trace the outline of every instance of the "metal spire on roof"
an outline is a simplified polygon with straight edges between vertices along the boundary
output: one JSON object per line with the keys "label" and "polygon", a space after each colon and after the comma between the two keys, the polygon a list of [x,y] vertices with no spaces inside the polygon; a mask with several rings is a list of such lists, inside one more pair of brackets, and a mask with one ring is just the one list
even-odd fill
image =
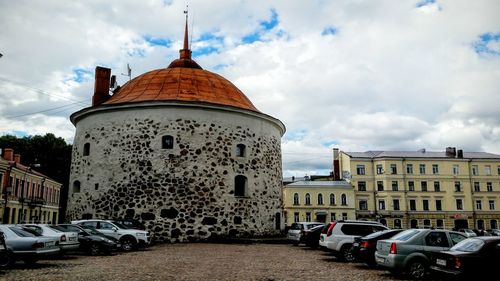
{"label": "metal spire on roof", "polygon": [[186,16],[185,28],[184,39],[183,49],[180,50],[180,59],[191,59],[191,51],[189,50],[188,33],[188,7],[186,4],[186,10],[184,10],[184,13]]}

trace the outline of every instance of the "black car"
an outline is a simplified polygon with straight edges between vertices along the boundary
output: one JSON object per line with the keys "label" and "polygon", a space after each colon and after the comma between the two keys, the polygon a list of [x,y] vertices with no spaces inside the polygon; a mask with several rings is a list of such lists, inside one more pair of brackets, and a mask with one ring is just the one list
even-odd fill
{"label": "black car", "polygon": [[91,255],[95,255],[104,254],[109,255],[115,250],[120,249],[121,245],[119,241],[112,237],[107,236],[98,231],[94,229],[88,228],[84,228],[80,226],[71,224],[61,224],[50,227],[64,231],[74,232],[78,232],[78,240],[80,244],[80,250],[84,251]]}
{"label": "black car", "polygon": [[436,273],[448,276],[454,279],[460,278],[466,280],[498,280],[498,262],[500,259],[500,237],[494,236],[483,236],[481,237],[475,237],[466,239],[458,243],[447,251],[443,251],[435,254],[432,260],[431,270]]}
{"label": "black car", "polygon": [[363,237],[356,237],[353,244],[352,251],[354,258],[358,261],[363,262],[371,266],[376,266],[375,257],[376,246],[378,240],[388,239],[392,237],[403,230],[401,229],[390,229],[382,231],[375,232]]}
{"label": "black car", "polygon": [[320,233],[321,235],[323,228],[326,226],[322,225],[318,225],[320,226],[315,226],[309,229],[302,230],[301,237],[301,239],[305,245],[310,247],[313,248],[317,248],[319,245]]}

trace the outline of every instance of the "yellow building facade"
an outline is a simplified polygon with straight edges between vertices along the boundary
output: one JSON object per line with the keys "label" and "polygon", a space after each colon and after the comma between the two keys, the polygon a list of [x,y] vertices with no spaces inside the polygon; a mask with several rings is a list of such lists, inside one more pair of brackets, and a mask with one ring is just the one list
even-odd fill
{"label": "yellow building facade", "polygon": [[378,220],[390,227],[410,228],[429,227],[451,229],[455,228],[496,229],[500,220],[500,155],[480,152],[465,152],[448,147],[445,152],[430,152],[423,150],[414,152],[406,151],[392,151],[340,152],[339,167],[342,178],[351,184],[355,192],[355,198],[356,218]]}
{"label": "yellow building facade", "polygon": [[3,224],[30,223],[57,223],[59,215],[59,201],[61,189],[61,184],[34,170],[31,167],[20,164],[20,154],[13,154],[13,149],[4,149],[0,161],[0,185],[2,188],[2,194],[0,204],[0,219]]}
{"label": "yellow building facade", "polygon": [[326,223],[334,220],[347,219],[355,219],[355,200],[354,191],[351,185],[344,181],[319,181],[306,180],[293,182],[288,184],[283,187],[283,197],[285,225],[289,226],[294,222],[321,222]]}

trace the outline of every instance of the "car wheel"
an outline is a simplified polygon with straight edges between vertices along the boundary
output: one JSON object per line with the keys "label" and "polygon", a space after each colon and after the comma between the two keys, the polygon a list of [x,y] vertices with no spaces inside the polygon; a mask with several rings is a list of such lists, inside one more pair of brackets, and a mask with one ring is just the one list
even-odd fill
{"label": "car wheel", "polygon": [[0,268],[7,268],[11,266],[15,263],[15,260],[13,256],[9,252],[5,251],[5,252],[0,253]]}
{"label": "car wheel", "polygon": [[121,247],[123,251],[130,251],[134,249],[136,245],[136,243],[134,239],[130,237],[126,237],[122,239],[121,243]]}
{"label": "car wheel", "polygon": [[423,278],[426,274],[427,270],[427,265],[424,261],[420,260],[414,260],[416,261],[411,261],[409,265],[408,266],[408,274],[411,278],[419,280]]}
{"label": "car wheel", "polygon": [[96,243],[92,243],[89,248],[89,253],[91,256],[95,256],[100,254],[101,252],[99,245]]}
{"label": "car wheel", "polygon": [[355,259],[352,250],[352,245],[344,245],[341,250],[341,257],[344,261],[351,262],[355,261]]}

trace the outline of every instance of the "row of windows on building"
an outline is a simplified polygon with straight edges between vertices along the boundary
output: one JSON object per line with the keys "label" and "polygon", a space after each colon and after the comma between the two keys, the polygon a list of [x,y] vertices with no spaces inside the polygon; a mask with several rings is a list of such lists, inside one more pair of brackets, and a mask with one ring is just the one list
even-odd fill
{"label": "row of windows on building", "polygon": [[[237,175],[234,179],[234,188],[233,192],[235,197],[244,197],[248,196],[247,191],[247,177],[246,177],[242,175]],[[77,180],[73,182],[73,193],[80,193],[81,191],[81,185],[80,181]],[[99,185],[97,182],[94,186],[94,189],[97,190],[99,189]]]}
{"label": "row of windows on building", "polygon": [[[367,191],[367,183],[364,181],[357,181],[357,187],[358,191]],[[426,192],[429,191],[428,185],[428,181],[420,181],[420,191]],[[433,191],[437,192],[441,192],[441,181],[433,181]],[[481,188],[481,182],[474,182],[473,184],[474,192],[480,192],[485,190]],[[399,181],[391,181],[391,191],[399,191]],[[462,192],[463,189],[460,181],[454,181],[455,192]],[[377,191],[385,191],[384,185],[384,181],[377,181]],[[408,191],[417,191],[415,188],[415,181],[408,181]],[[493,192],[493,182],[486,182],[486,192]]]}
{"label": "row of windows on building", "polygon": [[[49,203],[59,203],[60,191],[50,186],[44,186],[42,182],[42,184],[32,181],[32,182],[11,176],[10,175],[7,186],[8,186],[13,188],[12,193],[14,197],[26,199],[27,198],[41,198],[45,199]],[[4,182],[3,181],[3,175],[4,174],[0,173],[0,183]]]}
{"label": "row of windows on building", "polygon": [[[162,137],[162,149],[173,149],[174,145],[174,137],[169,135],[167,135]],[[246,155],[246,146],[243,144],[237,144],[235,148],[235,153],[236,157],[245,157]],[[90,154],[90,143],[85,143],[83,147],[83,156],[89,156]]]}
{"label": "row of windows on building", "polygon": [[[329,205],[333,205],[332,206],[336,205],[336,199],[335,194],[331,193],[330,192],[329,199]],[[293,202],[294,205],[300,205],[300,200],[299,195],[298,193],[294,193]],[[317,205],[324,205],[323,194],[319,193],[317,196]],[[341,194],[341,204],[342,206],[346,206],[348,205],[347,198],[346,194]],[[305,195],[305,205],[311,205],[311,196],[308,192]]]}
{"label": "row of windows on building", "polygon": [[[312,222],[313,218],[312,217],[312,213],[310,212],[305,212],[305,221],[308,222]],[[301,221],[300,214],[300,212],[294,212],[294,222],[298,222]],[[348,213],[341,213],[341,215],[340,219],[343,220],[347,220],[348,218]],[[333,221],[337,220],[337,218],[336,213],[330,213],[331,221]]]}
{"label": "row of windows on building", "polygon": [[[417,211],[417,200],[413,199],[409,199],[409,211]],[[422,201],[422,209],[420,210],[426,211],[430,211],[430,200],[424,199]],[[368,200],[359,200],[359,210],[368,210]],[[392,199],[392,210],[400,210],[400,199]],[[442,211],[442,200],[436,199],[434,202],[434,210],[438,211]],[[464,208],[463,199],[455,199],[456,206],[456,210],[463,210]],[[378,200],[378,210],[386,210],[386,200]],[[483,210],[483,200],[475,200],[475,210]],[[495,200],[488,200],[488,210],[495,210]]]}
{"label": "row of windows on building", "polygon": [[7,211],[11,215],[5,220],[8,220],[2,223],[6,224],[31,223],[46,223],[50,224],[53,223],[57,223],[57,211],[52,211],[54,212],[43,210],[43,211],[37,208],[33,209],[27,208],[24,209],[12,208],[7,207]]}
{"label": "row of windows on building", "polygon": [[[356,166],[357,175],[365,175],[366,173],[365,165],[361,164]],[[477,165],[471,165],[471,173],[474,177],[480,175],[479,166]],[[439,164],[432,164],[432,169],[431,167],[432,174],[436,175],[440,173]],[[488,175],[488,176],[492,175],[492,169],[491,165],[484,165],[484,175]],[[456,175],[460,174],[460,165],[452,165],[452,174]],[[383,164],[376,164],[376,174],[384,174]],[[406,164],[406,174],[414,174],[413,164]],[[397,174],[397,164],[390,164],[390,174]],[[426,174],[426,164],[419,164],[419,174]],[[500,175],[500,166],[497,166],[497,174]]]}

